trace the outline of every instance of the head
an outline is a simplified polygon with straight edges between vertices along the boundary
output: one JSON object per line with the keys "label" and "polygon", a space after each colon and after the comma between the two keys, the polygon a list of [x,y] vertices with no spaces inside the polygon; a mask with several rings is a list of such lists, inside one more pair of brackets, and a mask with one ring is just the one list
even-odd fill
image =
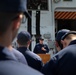
{"label": "head", "polygon": [[61,42],[63,44],[63,48],[67,47],[70,43],[71,41],[76,40],[76,31],[71,31],[67,33],[62,37]]}
{"label": "head", "polygon": [[31,42],[31,37],[30,33],[25,31],[21,31],[17,36],[17,44],[18,42],[19,46],[22,46],[29,47],[29,46]]}
{"label": "head", "polygon": [[42,44],[43,44],[44,39],[41,37],[39,39],[39,43]]}
{"label": "head", "polygon": [[62,49],[63,49],[63,44],[62,46],[61,40],[62,36],[66,34],[66,33],[70,31],[71,30],[66,29],[62,29],[58,31],[56,35],[56,43],[55,44],[58,52],[59,51]]}
{"label": "head", "polygon": [[13,40],[15,37],[20,26],[23,15],[24,14],[27,16],[28,15],[26,5],[26,0],[11,0],[13,1],[9,0],[1,0],[0,3],[0,36],[1,34],[0,39],[2,40],[3,39],[4,40],[5,38],[6,42],[8,37],[8,43],[10,44]]}

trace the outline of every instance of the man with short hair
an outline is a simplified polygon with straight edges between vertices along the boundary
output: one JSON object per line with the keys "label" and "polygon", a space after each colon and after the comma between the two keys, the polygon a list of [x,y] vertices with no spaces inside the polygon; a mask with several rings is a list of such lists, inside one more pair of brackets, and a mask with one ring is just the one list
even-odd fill
{"label": "man with short hair", "polygon": [[61,39],[64,43],[63,45],[63,49],[53,56],[49,62],[45,64],[43,68],[42,69],[42,73],[44,73],[46,75],[76,75],[76,31],[70,31],[65,34],[64,35]]}
{"label": "man with short hair", "polygon": [[67,47],[70,43],[71,41],[76,40],[76,31],[71,31],[67,33],[61,38],[61,42],[63,46],[63,48]]}
{"label": "man with short hair", "polygon": [[29,50],[29,48],[31,41],[31,37],[30,33],[25,31],[21,31],[18,35],[17,38],[18,46],[20,46],[16,49],[18,50],[24,55],[27,61],[28,65],[35,69],[39,71],[41,71],[42,65],[43,67],[42,59],[36,54]]}
{"label": "man with short hair", "polygon": [[[19,62],[15,55],[14,54],[12,50],[11,44],[16,35],[18,30],[20,27],[21,22],[24,12],[26,17],[28,15],[26,5],[27,5],[26,2],[27,4],[26,0],[0,0],[0,75],[42,75],[42,74],[26,65],[23,64]],[[29,72],[30,71],[32,72]]]}
{"label": "man with short hair", "polygon": [[57,51],[58,53],[62,48],[63,50],[63,44],[62,46],[61,40],[62,36],[63,36],[71,30],[66,29],[62,29],[58,31],[56,35],[55,43]]}

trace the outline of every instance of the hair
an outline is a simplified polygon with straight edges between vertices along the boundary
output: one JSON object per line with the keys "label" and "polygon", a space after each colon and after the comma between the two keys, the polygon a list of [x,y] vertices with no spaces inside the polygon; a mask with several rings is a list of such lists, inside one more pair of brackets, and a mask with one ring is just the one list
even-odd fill
{"label": "hair", "polygon": [[76,34],[69,34],[64,38],[67,39],[72,39],[70,38],[75,36],[76,38]]}
{"label": "hair", "polygon": [[60,39],[60,41],[56,40],[61,49],[63,49],[63,45],[62,44]]}
{"label": "hair", "polygon": [[17,42],[21,45],[27,45],[27,42],[31,40],[24,39],[26,38],[19,38],[21,39],[17,39]]}
{"label": "hair", "polygon": [[[15,17],[17,17],[17,14],[19,13],[15,13],[9,12],[11,13],[7,12],[9,13],[5,12],[0,12],[0,35],[5,33],[12,23],[12,21],[13,21]],[[16,18],[16,19],[17,19],[18,18]]]}

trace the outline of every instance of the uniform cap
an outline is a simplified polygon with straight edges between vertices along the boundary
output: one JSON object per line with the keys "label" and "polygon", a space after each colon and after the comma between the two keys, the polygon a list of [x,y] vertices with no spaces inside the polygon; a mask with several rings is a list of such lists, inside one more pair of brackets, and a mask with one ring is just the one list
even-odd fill
{"label": "uniform cap", "polygon": [[24,31],[20,31],[22,32],[18,33],[17,40],[25,41],[26,42],[30,40],[31,40],[31,36],[29,32]]}
{"label": "uniform cap", "polygon": [[63,29],[59,30],[56,36],[56,41],[60,41],[63,36],[64,35],[70,31],[71,30],[66,29]]}
{"label": "uniform cap", "polygon": [[27,11],[27,1],[25,0],[0,0],[0,12],[7,12],[7,13],[11,12],[9,13],[14,12],[24,12],[24,13],[27,17],[31,17],[30,16]]}
{"label": "uniform cap", "polygon": [[44,38],[40,37],[39,40],[44,40]]}
{"label": "uniform cap", "polygon": [[63,36],[62,36],[61,40],[63,40],[70,34],[76,34],[76,31],[71,31],[67,33]]}

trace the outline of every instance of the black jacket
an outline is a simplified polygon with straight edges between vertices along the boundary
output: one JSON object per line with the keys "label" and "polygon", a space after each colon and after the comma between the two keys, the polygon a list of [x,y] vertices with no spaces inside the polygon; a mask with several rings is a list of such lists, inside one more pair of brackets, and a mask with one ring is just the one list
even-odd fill
{"label": "black jacket", "polygon": [[28,49],[29,48],[23,47],[19,47],[18,49],[25,57],[27,61],[28,65],[35,69],[40,71],[43,65],[42,60],[39,56]]}
{"label": "black jacket", "polygon": [[[26,65],[23,64],[19,62],[18,61],[12,51],[8,50],[8,48],[5,48],[0,46],[0,75],[44,75],[35,70]],[[31,71],[31,72],[30,73],[30,71]]]}
{"label": "black jacket", "polygon": [[[45,44],[39,44],[39,43],[35,46],[34,51],[34,53],[41,54],[45,54],[49,52],[49,49],[47,45]],[[43,47],[47,50],[45,51],[41,50],[42,46]]]}

